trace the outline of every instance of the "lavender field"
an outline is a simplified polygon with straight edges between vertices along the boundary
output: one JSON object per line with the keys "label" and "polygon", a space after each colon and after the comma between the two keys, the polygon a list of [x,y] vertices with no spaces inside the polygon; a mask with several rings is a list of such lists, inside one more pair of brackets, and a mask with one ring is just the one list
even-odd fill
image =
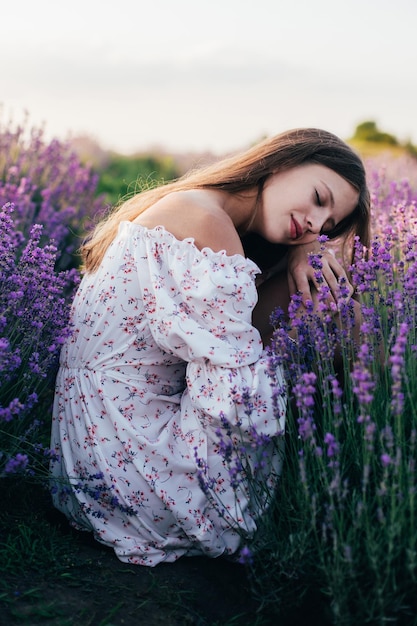
{"label": "lavender field", "polygon": [[[300,615],[314,605],[322,624],[417,624],[417,473],[417,160],[405,155],[395,157],[383,152],[366,163],[372,195],[372,242],[369,252],[357,245],[350,273],[356,290],[355,301],[347,298],[342,284],[337,308],[344,323],[338,328],[323,291],[320,295],[321,317],[308,310],[300,314],[298,298],[293,298],[289,320],[275,312],[273,317],[276,328],[270,354],[270,367],[284,366],[290,399],[284,468],[278,493],[273,495],[260,532],[246,543],[242,556],[258,622],[232,621],[236,623],[304,623]],[[80,276],[76,251],[87,228],[107,209],[104,199],[96,194],[98,177],[59,141],[45,142],[41,130],[0,125],[0,480],[3,485],[19,485],[20,490],[35,484],[48,488],[50,410],[59,349],[67,334],[69,305]],[[12,571],[16,558],[0,520],[0,556]],[[0,586],[0,603],[15,607],[17,599],[10,600],[7,575]],[[361,314],[360,337],[354,334],[353,319],[359,307]],[[54,616],[43,620],[44,624],[74,623]],[[116,613],[102,624],[124,624]],[[320,254],[310,259],[320,277]],[[296,342],[289,340],[288,330],[295,330]]]}

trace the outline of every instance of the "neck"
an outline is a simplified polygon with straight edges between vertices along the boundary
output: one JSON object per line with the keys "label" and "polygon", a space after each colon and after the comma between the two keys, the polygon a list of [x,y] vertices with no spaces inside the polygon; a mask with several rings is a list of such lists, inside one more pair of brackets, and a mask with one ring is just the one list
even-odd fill
{"label": "neck", "polygon": [[240,235],[242,235],[249,232],[256,215],[258,204],[258,189],[252,189],[247,191],[243,191],[239,193],[232,193],[221,191],[222,196],[220,200],[222,208],[231,218],[236,229]]}

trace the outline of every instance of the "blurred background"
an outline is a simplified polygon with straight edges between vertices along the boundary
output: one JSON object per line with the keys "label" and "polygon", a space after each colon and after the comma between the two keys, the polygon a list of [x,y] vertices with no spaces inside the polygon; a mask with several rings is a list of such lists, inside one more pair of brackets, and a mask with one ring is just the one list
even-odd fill
{"label": "blurred background", "polygon": [[116,154],[122,159],[136,155],[165,159],[161,169],[163,178],[172,177],[198,162],[244,148],[266,136],[299,126],[324,127],[347,140],[354,136],[357,125],[371,121],[377,131],[388,134],[399,144],[413,146],[417,141],[417,47],[414,42],[417,13],[416,0],[314,0],[146,0],[75,0],[59,3],[54,0],[6,0],[3,6],[0,46],[0,99],[3,121],[12,118],[18,123],[26,113],[32,125],[45,127],[45,136],[71,140],[84,159],[99,163]]}

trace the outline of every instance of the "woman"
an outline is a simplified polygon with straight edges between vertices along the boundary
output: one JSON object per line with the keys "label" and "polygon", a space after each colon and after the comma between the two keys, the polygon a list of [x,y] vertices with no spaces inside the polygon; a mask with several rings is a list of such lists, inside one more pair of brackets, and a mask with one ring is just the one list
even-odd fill
{"label": "woman", "polygon": [[[62,351],[55,396],[52,443],[59,459],[51,468],[56,479],[55,503],[78,527],[91,530],[100,542],[113,547],[120,560],[150,566],[186,555],[206,554],[213,557],[238,551],[242,531],[252,532],[266,503],[260,494],[254,494],[244,476],[234,482],[219,449],[229,436],[246,449],[252,475],[262,470],[272,490],[280,473],[286,402],[281,371],[270,373],[264,345],[268,342],[268,315],[289,291],[267,290],[266,302],[260,302],[251,321],[258,295],[255,282],[260,269],[243,249],[248,238],[260,237],[267,251],[265,267],[274,267],[279,259],[278,251],[289,250],[292,286],[308,295],[311,276],[304,249],[312,247],[321,232],[331,237],[358,235],[367,244],[369,197],[362,163],[348,146],[330,133],[314,129],[299,129],[268,139],[244,153],[193,173],[178,181],[134,196],[100,224],[82,249],[86,271],[72,307],[73,332]],[[333,291],[338,277],[346,274],[333,255],[328,255],[323,273]],[[270,385],[281,386],[283,393],[273,405]],[[201,471],[214,488],[210,493],[201,487]],[[222,506],[212,504],[215,496]]]}

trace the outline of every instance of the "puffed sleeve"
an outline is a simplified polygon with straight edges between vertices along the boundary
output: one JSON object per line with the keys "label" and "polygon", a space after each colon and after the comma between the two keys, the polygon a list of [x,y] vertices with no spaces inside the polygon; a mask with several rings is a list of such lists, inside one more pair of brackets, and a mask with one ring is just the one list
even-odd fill
{"label": "puffed sleeve", "polygon": [[198,412],[203,423],[216,427],[221,416],[244,432],[255,426],[257,432],[271,436],[283,430],[286,401],[284,391],[280,397],[278,417],[276,402],[274,410],[272,399],[273,389],[283,388],[282,372],[271,373],[260,335],[251,322],[252,312],[257,300],[255,277],[259,270],[253,262],[240,255],[228,256],[223,252],[214,252],[208,249],[199,250],[191,239],[179,241],[161,227],[141,233],[141,245],[137,247],[137,263],[141,293],[151,332],[157,344],[165,351],[175,355],[187,362],[186,382],[187,388],[183,398],[184,409]]}

